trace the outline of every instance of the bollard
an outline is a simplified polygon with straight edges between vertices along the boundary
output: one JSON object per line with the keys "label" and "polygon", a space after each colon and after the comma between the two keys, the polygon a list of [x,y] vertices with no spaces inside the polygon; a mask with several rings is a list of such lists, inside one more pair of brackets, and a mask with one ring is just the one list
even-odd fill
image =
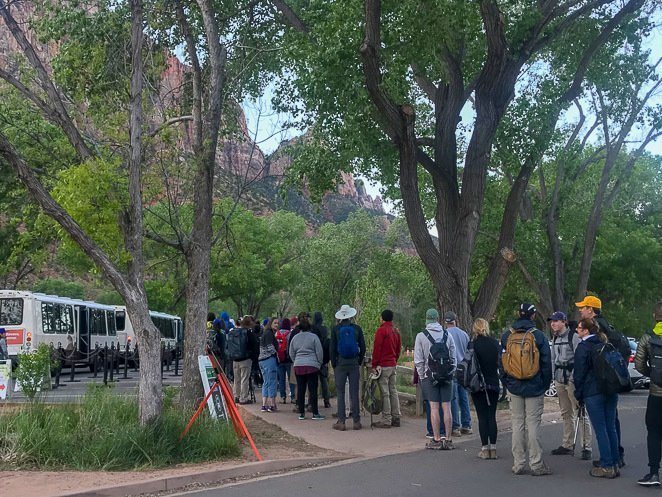
{"label": "bollard", "polygon": [[116,360],[114,363],[116,367],[116,373],[119,378],[120,370],[120,360],[121,356],[120,349],[120,345],[118,341],[115,348],[116,352]]}
{"label": "bollard", "polygon": [[114,373],[115,365],[114,367],[115,357],[115,348],[114,343],[111,343],[110,352],[110,362],[109,366],[110,370],[110,376],[109,381],[112,382],[114,381]]}
{"label": "bollard", "polygon": [[60,385],[60,373],[62,368],[61,355],[62,348],[60,342],[58,342],[57,357],[57,367],[55,370],[55,382],[53,388],[53,389],[57,389]]}
{"label": "bollard", "polygon": [[75,361],[74,361],[72,356],[71,355],[69,359],[70,361],[71,366],[70,375],[70,382],[75,382]]}
{"label": "bollard", "polygon": [[166,362],[166,369],[169,373],[170,370],[171,356],[171,351],[170,344],[168,344],[166,350],[165,358]]}
{"label": "bollard", "polygon": [[124,370],[123,379],[127,379],[128,377],[128,363],[129,347],[128,342],[125,346],[124,361]]}
{"label": "bollard", "polygon": [[179,376],[179,355],[180,351],[179,344],[178,344],[175,349],[175,369],[174,374],[175,376]]}
{"label": "bollard", "polygon": [[163,344],[162,343],[161,352],[161,377],[163,380],[164,372],[164,362],[165,348]]}
{"label": "bollard", "polygon": [[103,362],[103,381],[104,385],[108,385],[108,348],[107,343],[104,347]]}
{"label": "bollard", "polygon": [[97,379],[98,369],[99,347],[98,345],[99,344],[95,344],[95,348],[93,358],[93,378]]}
{"label": "bollard", "polygon": [[137,344],[135,346],[134,344],[133,355],[133,360],[134,362],[133,369],[135,373],[138,369],[139,353],[139,352]]}

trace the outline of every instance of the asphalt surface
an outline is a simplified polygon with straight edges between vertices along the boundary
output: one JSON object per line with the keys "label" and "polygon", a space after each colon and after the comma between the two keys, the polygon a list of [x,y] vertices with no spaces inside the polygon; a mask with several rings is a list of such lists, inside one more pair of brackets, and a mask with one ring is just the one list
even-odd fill
{"label": "asphalt surface", "polygon": [[[590,462],[567,456],[550,456],[549,451],[560,444],[562,424],[552,424],[542,427],[542,439],[546,463],[553,469],[554,475],[539,477],[527,475],[517,476],[511,474],[510,433],[500,433],[498,447],[499,459],[486,461],[476,459],[480,441],[458,442],[454,451],[420,451],[407,454],[360,460],[319,469],[225,486],[209,490],[175,494],[199,497],[339,497],[387,497],[445,495],[455,497],[470,497],[483,496],[498,497],[527,496],[536,493],[541,496],[564,495],[601,496],[599,497],[650,495],[657,491],[636,485],[636,480],[648,472],[647,462],[644,419],[647,391],[637,391],[620,397],[619,410],[627,466],[621,470],[621,477],[613,480],[596,479],[589,476]],[[598,456],[597,445],[594,440],[594,458]]]}

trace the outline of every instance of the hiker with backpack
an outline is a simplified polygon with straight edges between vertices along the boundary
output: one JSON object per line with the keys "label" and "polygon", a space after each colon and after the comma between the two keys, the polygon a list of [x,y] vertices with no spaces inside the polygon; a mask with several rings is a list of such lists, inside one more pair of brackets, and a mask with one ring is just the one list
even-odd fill
{"label": "hiker with backpack", "polygon": [[[452,424],[453,436],[467,435],[472,434],[472,424],[468,393],[459,382],[455,378],[453,381],[453,397],[451,402]],[[469,336],[465,331],[457,326],[458,317],[453,311],[449,311],[444,314],[444,322],[446,329],[453,339],[455,347],[456,363],[459,364],[464,358],[466,354],[469,341]]]}
{"label": "hiker with backpack", "polygon": [[[628,362],[632,353],[627,339],[622,332],[618,331],[602,314],[602,303],[600,299],[594,296],[588,295],[582,301],[575,304],[579,311],[580,317],[594,320],[602,333],[606,336],[607,340],[621,355],[626,362]],[[620,423],[617,409],[616,414],[616,427],[618,439],[619,451],[619,468],[625,466],[624,453],[624,449],[621,442],[621,434]],[[599,466],[599,461],[592,461],[595,467]]]}
{"label": "hiker with backpack", "polygon": [[295,403],[295,383],[292,379],[291,369],[292,363],[288,352],[289,338],[291,331],[291,326],[289,318],[283,318],[280,324],[280,330],[275,333],[275,337],[277,345],[278,373],[278,387],[282,403],[285,404],[287,400],[287,392],[286,388],[289,384],[290,402]]}
{"label": "hiker with backpack", "polygon": [[[452,399],[452,387],[453,375],[456,365],[455,345],[452,336],[439,324],[439,312],[435,309],[427,309],[426,314],[426,326],[424,331],[417,334],[415,341],[414,356],[414,362],[420,378],[424,398],[430,403],[430,415],[433,433],[433,439],[426,444],[426,448],[436,450],[450,450],[454,449],[452,438],[452,419],[450,403]],[[443,415],[443,422],[446,436],[441,436],[440,404]]]}
{"label": "hiker with backpack", "polygon": [[[610,353],[608,349],[618,355],[608,343],[605,335],[601,332],[593,319],[582,318],[577,325],[577,333],[581,341],[577,347],[574,359],[573,377],[575,388],[575,395],[580,405],[585,405],[588,414],[596,437],[600,454],[599,466],[591,468],[589,474],[594,477],[605,478],[614,478],[619,475],[618,466],[619,455],[618,440],[615,423],[618,397],[617,393],[611,390],[610,382],[605,382],[601,379],[605,377],[604,371],[610,367],[603,359],[604,355]],[[624,372],[627,374],[627,365]]]}
{"label": "hiker with backpack", "polygon": [[335,318],[340,322],[331,330],[330,356],[334,372],[337,395],[337,419],[332,428],[339,431],[346,431],[345,386],[349,381],[350,408],[353,420],[353,429],[358,431],[362,428],[360,416],[359,390],[360,374],[360,367],[363,363],[366,351],[365,339],[361,327],[351,321],[358,311],[347,304],[343,304],[335,314]]}
{"label": "hiker with backpack", "polygon": [[[580,424],[580,414],[579,405],[574,394],[575,389],[572,374],[574,366],[574,357],[576,348],[581,340],[577,334],[569,329],[567,325],[567,316],[562,311],[556,311],[548,317],[552,334],[552,343],[551,347],[554,383],[556,388],[560,410],[563,421],[563,437],[561,445],[551,451],[551,455],[574,455],[576,439],[572,436],[575,432],[575,423]],[[582,438],[582,446],[581,459],[590,460],[592,455],[591,446],[592,437],[589,424],[583,421]]]}
{"label": "hiker with backpack", "polygon": [[[497,428],[496,413],[500,390],[498,369],[499,353],[499,344],[497,340],[490,336],[489,323],[484,318],[478,318],[473,322],[471,338],[464,360],[466,369],[469,373],[466,378],[464,387],[470,389],[472,399],[478,419],[479,431],[481,442],[481,450],[477,456],[481,459],[497,459],[496,447],[497,437]],[[471,367],[470,361],[476,361],[475,367]],[[475,370],[473,375],[478,378],[472,378],[471,369]]]}
{"label": "hiker with backpack", "polygon": [[529,303],[522,303],[519,308],[519,317],[503,335],[501,339],[501,358],[502,380],[511,395],[510,403],[512,431],[512,452],[514,461],[512,471],[516,475],[527,474],[530,467],[530,474],[534,476],[550,475],[551,471],[544,462],[540,438],[540,428],[544,404],[544,393],[550,385],[552,377],[551,354],[547,337],[535,326],[534,319],[537,311],[534,305]]}
{"label": "hiker with backpack", "polygon": [[297,381],[297,406],[300,420],[305,420],[306,396],[306,389],[309,394],[309,403],[311,407],[313,420],[322,420],[326,418],[318,413],[318,396],[317,391],[319,371],[323,360],[323,352],[320,340],[312,331],[312,327],[307,313],[300,313],[299,318],[299,332],[290,340],[288,351],[293,362],[293,366]]}
{"label": "hiker with backpack", "polygon": [[393,312],[387,309],[381,312],[382,325],[376,331],[372,357],[372,366],[373,374],[376,374],[379,368],[378,382],[382,395],[382,420],[372,424],[375,428],[384,428],[399,427],[401,414],[398,394],[396,384],[397,372],[397,363],[401,350],[401,338],[399,330],[393,324]]}
{"label": "hiker with backpack", "polygon": [[278,410],[276,404],[276,395],[278,379],[277,344],[275,335],[280,328],[278,317],[273,317],[267,323],[264,330],[260,336],[258,360],[263,379],[262,390],[262,412],[275,412]]}
{"label": "hiker with backpack", "polygon": [[254,319],[250,316],[245,316],[242,320],[240,326],[234,328],[228,332],[226,339],[226,354],[229,359],[233,361],[234,386],[233,386],[235,401],[241,404],[248,404],[252,403],[250,396],[250,377],[252,366],[252,356],[257,344],[252,329],[254,325]]}
{"label": "hiker with backpack", "polygon": [[647,431],[647,444],[649,473],[639,480],[638,484],[645,486],[660,486],[659,471],[662,454],[662,301],[655,304],[654,311],[655,327],[643,335],[638,344],[634,360],[637,371],[650,378],[650,384],[645,419]]}
{"label": "hiker with backpack", "polygon": [[319,375],[321,391],[322,396],[324,400],[324,408],[330,408],[330,395],[328,383],[328,377],[330,357],[330,341],[328,329],[324,326],[322,313],[318,311],[313,314],[313,332],[319,337],[323,350],[323,360]]}

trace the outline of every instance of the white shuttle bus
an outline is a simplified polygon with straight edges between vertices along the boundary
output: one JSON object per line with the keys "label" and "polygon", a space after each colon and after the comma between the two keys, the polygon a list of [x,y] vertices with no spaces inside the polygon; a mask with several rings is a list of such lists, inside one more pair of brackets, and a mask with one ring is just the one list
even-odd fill
{"label": "white shuttle bus", "polygon": [[[124,306],[111,306],[93,302],[26,291],[0,290],[0,327],[6,328],[9,357],[14,361],[19,353],[30,352],[43,343],[75,352],[76,360],[93,359],[89,356],[97,347],[102,348],[114,344],[120,347],[120,353],[124,352],[128,342],[130,351],[135,345],[135,335]],[[150,311],[152,319],[161,332],[162,342],[171,348],[183,337],[182,319],[177,316]]]}

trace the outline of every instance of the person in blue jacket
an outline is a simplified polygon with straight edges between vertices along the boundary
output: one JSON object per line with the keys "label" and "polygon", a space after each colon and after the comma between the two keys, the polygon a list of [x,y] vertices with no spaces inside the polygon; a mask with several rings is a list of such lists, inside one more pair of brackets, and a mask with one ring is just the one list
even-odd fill
{"label": "person in blue jacket", "polygon": [[519,317],[503,335],[501,339],[502,353],[506,350],[508,338],[513,332],[519,331],[532,333],[539,352],[539,370],[531,379],[519,379],[509,375],[502,369],[502,380],[510,394],[511,421],[513,434],[512,439],[512,451],[514,461],[512,471],[516,476],[529,473],[527,466],[527,453],[531,476],[548,475],[552,473],[542,458],[543,453],[540,438],[540,428],[544,404],[544,394],[551,382],[552,374],[551,352],[548,340],[544,333],[537,328],[534,322],[536,311],[534,304],[522,303],[519,309]]}
{"label": "person in blue jacket", "polygon": [[600,392],[593,367],[592,357],[596,349],[607,342],[607,336],[600,331],[597,323],[592,318],[585,318],[580,320],[577,326],[577,334],[582,340],[577,347],[575,352],[573,376],[575,387],[575,396],[580,404],[585,406],[597,440],[600,454],[600,466],[592,468],[589,472],[591,476],[603,478],[614,478],[620,474],[618,464],[620,455],[616,425],[616,418],[618,394],[605,394]]}

